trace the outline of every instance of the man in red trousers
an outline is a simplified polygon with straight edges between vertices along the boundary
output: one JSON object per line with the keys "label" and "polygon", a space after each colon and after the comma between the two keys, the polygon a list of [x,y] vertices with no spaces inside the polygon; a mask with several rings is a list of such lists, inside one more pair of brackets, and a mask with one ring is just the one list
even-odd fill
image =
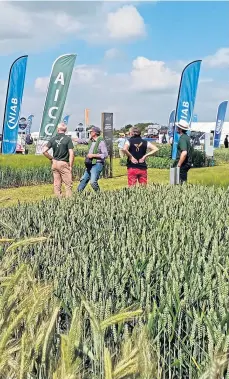
{"label": "man in red trousers", "polygon": [[[158,148],[149,142],[141,138],[141,132],[139,128],[133,127],[131,130],[132,137],[128,140],[127,140],[124,146],[123,151],[128,157],[127,163],[128,181],[128,187],[135,185],[138,181],[139,184],[146,185],[147,183],[147,169],[146,158],[152,155],[158,151]],[[149,151],[147,154],[147,149]]]}

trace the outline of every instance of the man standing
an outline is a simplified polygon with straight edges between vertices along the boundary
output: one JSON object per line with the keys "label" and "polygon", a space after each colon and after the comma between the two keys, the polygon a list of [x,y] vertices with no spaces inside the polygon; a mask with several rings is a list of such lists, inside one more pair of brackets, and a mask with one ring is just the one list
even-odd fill
{"label": "man standing", "polygon": [[[85,162],[86,169],[84,174],[81,179],[77,190],[81,193],[87,185],[89,181],[94,191],[99,191],[100,189],[98,183],[99,178],[102,171],[103,171],[105,159],[108,157],[108,153],[107,148],[105,142],[101,136],[100,137],[101,131],[98,127],[92,127],[90,131],[89,149]],[[85,144],[85,141],[80,140],[76,141],[80,144]]]}
{"label": "man standing", "polygon": [[[130,187],[134,185],[138,182],[140,184],[147,185],[147,169],[146,158],[152,155],[158,151],[158,148],[153,145],[145,140],[141,138],[141,132],[139,128],[133,127],[131,130],[131,136],[129,140],[125,142],[124,148],[123,150],[125,154],[126,154],[128,158],[127,162],[128,182],[128,186]],[[150,150],[149,154],[146,150]]]}
{"label": "man standing", "polygon": [[178,132],[180,136],[177,147],[177,154],[176,163],[178,168],[179,166],[180,170],[180,182],[181,184],[185,182],[187,182],[187,174],[192,164],[192,152],[191,154],[192,149],[190,141],[190,137],[186,134],[189,129],[189,125],[186,121],[182,120],[181,120],[176,124],[177,128],[177,132]]}
{"label": "man standing", "polygon": [[166,144],[167,142],[166,135],[167,134],[163,133],[162,142],[162,144]]}
{"label": "man standing", "polygon": [[124,133],[120,133],[119,135],[118,144],[119,154],[120,158],[123,158],[124,157],[123,148],[125,144],[126,138],[125,139],[125,135]]}
{"label": "man standing", "polygon": [[225,148],[228,148],[228,135],[226,135],[226,137],[224,141],[224,144]]}
{"label": "man standing", "polygon": [[[54,180],[54,192],[56,196],[60,198],[62,194],[61,190],[62,182],[65,184],[66,192],[66,197],[70,197],[72,194],[72,172],[74,160],[73,144],[71,138],[71,137],[65,135],[67,127],[64,123],[60,123],[57,128],[57,135],[51,139],[43,149],[43,153],[46,157],[52,161],[52,168]],[[47,151],[52,148],[53,150],[53,158]]]}

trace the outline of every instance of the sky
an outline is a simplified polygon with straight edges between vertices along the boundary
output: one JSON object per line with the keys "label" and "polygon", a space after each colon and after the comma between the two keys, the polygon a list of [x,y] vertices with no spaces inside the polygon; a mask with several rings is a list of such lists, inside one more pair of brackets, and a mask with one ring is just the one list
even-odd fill
{"label": "sky", "polygon": [[[167,125],[170,110],[175,109],[181,73],[185,65],[193,60],[202,59],[201,69],[195,109],[199,121],[214,121],[219,103],[229,98],[229,2],[211,1],[177,1],[150,1],[144,2],[120,1],[116,2],[78,1],[26,1],[0,2],[0,120],[3,119],[6,92],[9,70],[13,61],[21,55],[29,54],[21,116],[26,117],[30,114],[34,114],[33,132],[39,130],[52,63],[60,55],[67,53],[76,53],[77,57],[63,114],[70,114],[69,129],[73,131],[79,123],[84,121],[84,108],[90,108],[90,124],[101,126],[101,112],[114,112],[114,128],[120,128],[129,123],[134,124],[141,122],[155,122]],[[229,109],[225,119],[229,120]]]}

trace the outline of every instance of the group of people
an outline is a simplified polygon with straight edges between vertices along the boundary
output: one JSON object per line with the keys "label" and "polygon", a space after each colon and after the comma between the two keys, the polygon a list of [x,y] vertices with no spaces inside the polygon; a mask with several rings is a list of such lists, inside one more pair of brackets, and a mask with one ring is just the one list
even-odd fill
{"label": "group of people", "polygon": [[[60,123],[57,129],[57,135],[51,138],[43,150],[43,154],[52,162],[52,168],[54,180],[54,192],[57,197],[62,197],[62,192],[61,187],[64,182],[66,191],[66,197],[72,196],[73,176],[72,174],[74,162],[74,147],[71,137],[66,135],[67,127],[64,123]],[[141,132],[139,128],[134,127],[130,129],[128,140],[125,138],[123,144],[118,146],[123,157],[127,155],[127,166],[128,186],[130,187],[137,184],[146,185],[148,181],[147,178],[147,158],[157,152],[158,148],[154,145],[141,137]],[[77,139],[78,144],[88,144],[88,152],[85,161],[85,171],[78,186],[77,191],[82,192],[90,181],[92,189],[96,192],[100,190],[98,182],[102,171],[103,171],[105,161],[108,156],[106,144],[101,134],[100,128],[96,127],[92,127],[90,131],[90,137],[89,141]],[[190,139],[187,133],[189,126],[187,122],[181,120],[177,125],[177,130],[180,135],[177,152],[176,166],[180,168],[180,183],[187,182],[187,174],[191,166],[191,148]],[[52,148],[52,155],[48,152]]]}

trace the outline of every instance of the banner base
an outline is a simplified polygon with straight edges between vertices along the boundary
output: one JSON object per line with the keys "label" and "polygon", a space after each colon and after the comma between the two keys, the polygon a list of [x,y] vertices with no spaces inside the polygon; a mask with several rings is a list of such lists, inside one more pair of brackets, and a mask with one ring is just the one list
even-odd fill
{"label": "banner base", "polygon": [[171,185],[175,185],[180,184],[180,167],[176,167],[174,168],[170,168],[170,183]]}

